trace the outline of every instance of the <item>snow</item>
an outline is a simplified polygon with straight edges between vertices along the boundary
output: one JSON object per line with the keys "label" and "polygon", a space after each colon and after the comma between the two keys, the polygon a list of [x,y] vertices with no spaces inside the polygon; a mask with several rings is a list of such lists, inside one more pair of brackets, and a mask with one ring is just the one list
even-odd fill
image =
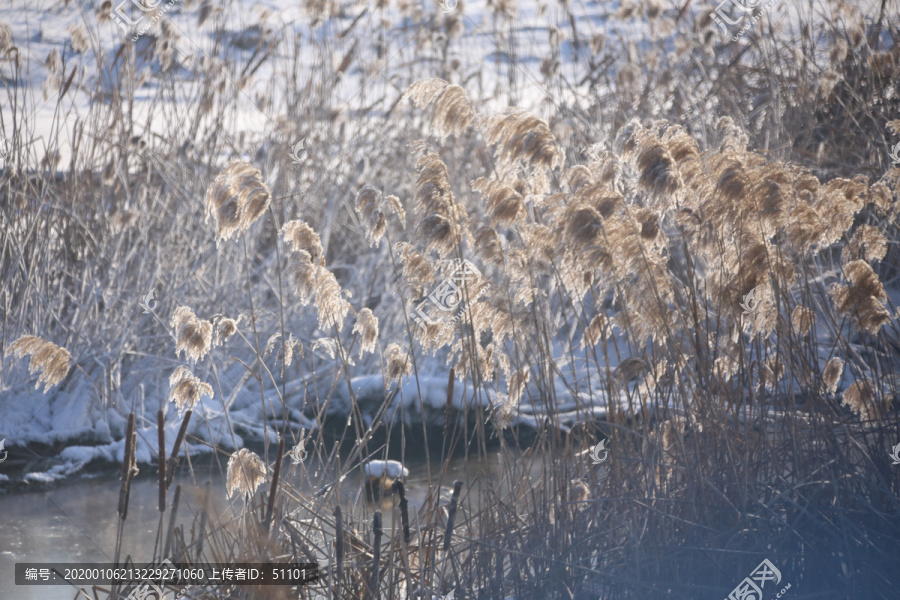
{"label": "snow", "polygon": [[402,477],[407,477],[409,473],[408,469],[399,462],[392,460],[372,460],[363,465],[362,469],[365,474],[371,478],[379,479],[386,476],[392,479],[396,479]]}

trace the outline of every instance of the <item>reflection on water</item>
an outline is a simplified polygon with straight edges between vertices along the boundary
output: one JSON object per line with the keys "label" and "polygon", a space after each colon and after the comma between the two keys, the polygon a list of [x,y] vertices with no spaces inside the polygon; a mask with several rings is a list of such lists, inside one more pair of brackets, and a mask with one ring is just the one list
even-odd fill
{"label": "reflection on water", "polygon": [[[118,518],[116,513],[120,484],[117,470],[103,475],[78,479],[50,491],[0,495],[0,597],[4,600],[73,600],[77,591],[69,586],[15,586],[14,565],[18,562],[80,562],[113,563],[115,552]],[[165,527],[159,528],[158,491],[156,480],[146,476],[133,482],[123,536],[123,554],[130,554],[134,562],[149,562],[152,558],[158,530],[168,527],[169,508],[165,514]],[[175,479],[184,486],[176,523],[183,524],[187,535],[202,504],[201,499],[205,481],[209,479],[212,492],[210,510],[226,521],[230,503],[225,497],[224,479],[220,474],[198,475],[196,484],[187,477]],[[499,455],[491,452],[486,458],[452,459],[443,481],[442,496],[448,495],[454,480],[460,479],[467,482],[467,488],[475,487],[482,478],[494,475],[499,465]],[[411,472],[406,483],[411,512],[415,511],[427,497],[429,469],[427,464],[406,462]],[[287,470],[284,476],[293,486],[303,482],[307,491],[328,483],[314,470],[296,469]],[[342,496],[365,498],[357,469],[342,484]],[[380,504],[371,506],[369,510],[384,510],[386,531],[390,531],[391,499],[385,498]],[[431,466],[431,477],[436,484],[439,467]],[[240,511],[242,500],[233,500],[232,505]],[[156,468],[144,466],[144,473],[154,472]],[[171,504],[173,492],[170,488],[167,501]],[[88,587],[89,598],[93,600],[92,590]]]}

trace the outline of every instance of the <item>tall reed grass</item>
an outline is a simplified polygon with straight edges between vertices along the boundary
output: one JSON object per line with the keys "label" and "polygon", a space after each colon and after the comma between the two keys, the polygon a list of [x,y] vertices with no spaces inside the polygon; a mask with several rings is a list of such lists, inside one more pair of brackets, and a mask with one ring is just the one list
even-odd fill
{"label": "tall reed grass", "polygon": [[[415,35],[418,61],[392,61],[395,80],[378,98],[361,89],[358,110],[331,101],[346,75],[378,72],[399,42],[382,38],[374,56],[356,50],[371,19],[387,18],[389,3],[378,3],[334,35],[337,59],[318,47],[311,68],[301,66],[303,40],[287,30],[280,39],[261,16],[257,43],[242,53],[209,3],[199,8],[198,20],[235,44],[189,66],[199,76],[176,84],[176,67],[188,62],[172,26],[96,61],[122,74],[69,132],[60,121],[44,150],[28,141],[27,102],[12,84],[5,87],[15,120],[1,181],[2,355],[30,355],[43,383],[62,386],[71,361],[105,405],[120,413],[125,444],[118,538],[126,526],[138,424],[149,420],[135,400],[138,379],[169,377],[168,396],[183,420],[169,459],[163,431],[169,411],[158,411],[159,540],[153,556],[188,562],[319,562],[320,584],[295,590],[221,585],[188,590],[192,598],[428,598],[454,591],[457,599],[725,597],[764,557],[777,564],[796,597],[890,598],[897,588],[900,476],[886,454],[897,441],[898,327],[890,292],[897,289],[897,171],[886,152],[900,97],[896,22],[885,1],[872,13],[843,2],[802,4],[796,31],[770,18],[731,45],[701,11],[649,1],[620,4],[601,33],[584,23],[574,2],[540,10],[551,49],[536,83],[520,44],[515,2],[490,2],[494,68],[460,48],[469,8],[429,21],[417,4],[401,3],[397,19],[424,24]],[[207,492],[235,499],[227,520],[198,507],[185,528],[180,488],[169,492],[182,444],[211,445],[217,459],[227,458],[226,488]],[[429,465],[424,501],[412,507],[402,480],[375,505],[352,482],[364,463],[391,455],[405,461],[424,448]],[[461,314],[418,326],[409,315],[466,258],[483,276],[461,287]],[[63,110],[67,94],[83,90],[69,52],[48,59],[47,95]],[[450,457],[487,455],[490,448],[501,464],[500,476],[451,482]],[[164,134],[148,133],[132,117],[134,86],[148,76],[160,83],[148,120],[170,123]],[[238,130],[230,120],[252,93],[271,121],[261,134]],[[239,393],[259,394],[256,429],[234,427],[227,410]],[[188,425],[209,409],[223,412],[230,444]],[[333,2],[304,2],[310,21],[333,28],[346,7]],[[370,407],[352,377],[382,372],[385,392]],[[164,288],[154,316],[137,318],[135,290]],[[429,425],[425,399],[450,371],[445,404]],[[523,109],[522,78],[546,92],[547,100]],[[621,32],[638,18],[652,33],[640,46]],[[58,171],[58,139],[72,133],[69,168]],[[296,169],[286,151],[302,136],[309,154]],[[311,463],[287,464],[287,449],[302,441]],[[609,460],[595,466],[587,450],[608,439]],[[7,82],[22,78],[17,59],[2,65]],[[73,52],[93,45],[89,35],[72,33]],[[394,415],[400,410],[424,416],[414,427]],[[256,438],[256,451],[240,446],[238,431]],[[287,61],[269,69],[278,48],[290,50]],[[561,59],[564,47],[582,53],[573,65]],[[0,48],[22,43],[0,30]],[[129,587],[93,593],[123,599]],[[186,93],[185,106],[161,100]],[[202,482],[188,455],[187,474]],[[132,554],[119,543],[117,561]]]}

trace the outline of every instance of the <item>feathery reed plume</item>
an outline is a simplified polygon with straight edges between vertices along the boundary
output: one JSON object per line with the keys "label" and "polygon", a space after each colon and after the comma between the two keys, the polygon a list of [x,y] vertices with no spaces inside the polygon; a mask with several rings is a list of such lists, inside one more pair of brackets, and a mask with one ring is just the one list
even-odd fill
{"label": "feathery reed plume", "polygon": [[509,226],[525,218],[524,198],[511,185],[482,177],[477,179],[470,184],[473,189],[479,192],[486,201],[486,211],[490,216],[492,225],[504,225]]}
{"label": "feathery reed plume", "polygon": [[813,206],[821,217],[823,228],[818,241],[820,247],[827,247],[839,241],[853,224],[856,214],[865,206],[868,187],[865,182],[839,178],[828,182],[820,187]]}
{"label": "feathery reed plume", "polygon": [[590,169],[584,165],[575,165],[567,170],[565,174],[565,180],[571,192],[576,192],[583,186],[593,183],[593,175]]}
{"label": "feathery reed plume", "polygon": [[400,260],[403,264],[403,275],[406,282],[412,289],[415,296],[419,297],[423,295],[424,287],[434,281],[434,269],[427,257],[415,250],[412,245],[404,242],[395,244],[395,248],[399,255]]}
{"label": "feathery reed plume", "polygon": [[419,81],[411,85],[404,94],[402,98],[408,98],[419,108],[426,108],[430,105],[434,104],[431,126],[439,131],[441,140],[451,134],[457,135],[469,127],[473,120],[475,113],[467,98],[465,90],[461,87],[440,79],[432,78]]}
{"label": "feathery reed plume", "polygon": [[[291,332],[286,342],[282,345],[283,355],[283,364],[288,367],[292,364],[295,348],[300,354],[302,359],[304,356],[303,347],[301,342],[295,338]],[[263,355],[264,358],[273,352],[276,343],[281,337],[281,333],[276,333],[271,336],[267,342]]]}
{"label": "feathery reed plume", "polygon": [[294,286],[300,297],[300,304],[303,306],[307,305],[316,291],[317,271],[320,267],[313,263],[311,255],[305,249],[291,253],[289,271],[293,278]]}
{"label": "feathery reed plume", "polygon": [[732,152],[736,153],[740,153],[744,151],[748,145],[749,139],[746,133],[738,126],[737,126],[732,118],[726,116],[719,119],[716,126],[721,140],[720,147],[720,151],[724,153]]}
{"label": "feathery reed plume", "polygon": [[356,210],[363,218],[363,224],[365,228],[367,241],[369,241],[370,245],[374,245],[378,243],[386,231],[386,221],[385,216],[382,210],[384,202],[381,192],[373,187],[368,185],[361,188],[357,196],[356,205]]}
{"label": "feathery reed plume", "polygon": [[246,162],[234,162],[224,169],[208,188],[205,201],[207,219],[213,214],[216,224],[217,245],[229,239],[234,235],[248,229],[268,207],[271,197],[269,189],[263,181],[261,173],[257,168]]}
{"label": "feathery reed plume", "polygon": [[494,228],[489,226],[482,226],[475,231],[474,236],[475,248],[483,260],[499,266],[503,264],[503,255],[502,244],[499,236]]}
{"label": "feathery reed plume", "polygon": [[510,108],[501,114],[488,117],[483,120],[485,137],[489,144],[497,145],[496,154],[499,161],[509,164],[520,159],[534,167],[549,169],[563,166],[563,156],[548,125],[538,117],[522,109]]}
{"label": "feathery reed plume", "polygon": [[389,195],[385,200],[391,210],[397,217],[401,224],[401,228],[405,228],[406,216],[406,212],[400,199],[395,195]]}
{"label": "feathery reed plume", "polygon": [[674,159],[671,155],[667,146],[662,140],[654,129],[642,129],[634,133],[634,143],[627,146],[635,151],[624,154],[626,158],[631,158],[634,166],[639,174],[638,182],[639,186],[657,196],[669,196],[682,187],[683,183]]}
{"label": "feathery reed plume", "polygon": [[370,353],[374,351],[378,335],[378,320],[369,308],[364,308],[358,313],[356,322],[352,330],[353,333],[359,333],[361,343],[359,356],[361,357],[365,353]]}
{"label": "feathery reed plume", "polygon": [[837,357],[833,357],[827,361],[822,373],[823,385],[826,392],[834,395],[840,382],[843,371],[844,364],[841,358]]}
{"label": "feathery reed plume", "polygon": [[231,498],[236,492],[242,493],[247,502],[254,492],[265,480],[267,472],[265,465],[257,454],[245,448],[242,448],[232,454],[227,464],[226,483],[227,497]]}
{"label": "feathery reed plume", "polygon": [[214,331],[214,335],[213,346],[223,345],[227,339],[238,331],[237,327],[244,315],[241,315],[236,319],[227,318],[220,314],[216,314],[211,321]]}
{"label": "feathery reed plume", "polygon": [[417,175],[415,200],[417,211],[421,217],[417,231],[419,239],[423,241],[429,250],[433,248],[443,257],[452,252],[456,245],[461,242],[462,230],[460,224],[466,217],[465,207],[456,202],[450,186],[448,170],[438,154],[429,148],[424,142],[414,144],[413,151],[423,155],[416,161]]}
{"label": "feathery reed plume", "polygon": [[343,326],[343,322],[351,307],[349,303],[344,299],[341,287],[333,273],[324,267],[319,267],[317,271],[315,304],[318,314],[319,327],[324,328],[333,324],[339,331]]}
{"label": "feathery reed plume", "polygon": [[842,252],[842,262],[846,263],[852,260],[864,260],[869,262],[883,259],[887,251],[888,243],[886,238],[882,232],[876,227],[871,225],[863,224],[858,227],[851,239]]}
{"label": "feathery reed plume", "polygon": [[39,377],[34,389],[38,389],[44,382],[44,393],[64,380],[69,371],[72,358],[70,353],[64,348],[60,347],[37,336],[26,335],[19,338],[8,347],[8,354],[14,354],[18,359],[30,354],[31,358],[28,369],[30,374],[40,371]]}
{"label": "feathery reed plume", "polygon": [[170,326],[175,330],[176,348],[176,357],[184,350],[186,359],[198,360],[208,354],[212,344],[212,337],[213,325],[210,321],[198,319],[192,310],[186,306],[181,306],[176,309],[170,321]]}
{"label": "feathery reed plume", "polygon": [[809,332],[814,321],[814,312],[805,306],[797,305],[792,312],[791,319],[794,331],[799,335],[805,335]]}
{"label": "feathery reed plume", "polygon": [[308,254],[311,261],[318,265],[324,265],[324,260],[323,247],[319,236],[306,222],[296,219],[286,223],[282,228],[282,234],[284,241],[290,244],[291,248],[294,252],[304,251]]}
{"label": "feathery reed plume", "polygon": [[5,56],[9,49],[13,48],[13,36],[12,31],[9,25],[5,23],[0,23],[0,56]]}
{"label": "feathery reed plume", "polygon": [[281,231],[286,242],[290,243],[293,251],[291,257],[291,270],[296,288],[301,298],[301,304],[306,306],[314,294],[319,320],[319,326],[334,325],[340,329],[347,314],[351,307],[343,297],[341,287],[332,273],[324,267],[324,259],[321,242],[318,235],[308,224],[299,220],[287,222]]}
{"label": "feathery reed plume", "polygon": [[84,26],[80,24],[68,26],[67,31],[69,32],[71,45],[72,50],[77,53],[83,53],[90,50],[90,38]]}
{"label": "feathery reed plume", "polygon": [[411,375],[411,362],[408,353],[395,343],[390,343],[384,350],[385,369],[388,381],[395,381],[399,383],[404,375]]}
{"label": "feathery reed plume", "polygon": [[849,406],[859,416],[862,421],[872,423],[885,417],[892,400],[886,396],[879,398],[872,380],[864,378],[853,382],[842,394],[842,404]]}
{"label": "feathery reed plume", "polygon": [[214,394],[212,386],[196,377],[187,366],[180,366],[171,375],[169,381],[170,389],[169,396],[169,400],[174,402],[180,414],[184,414],[186,409],[190,413],[203,396],[212,398]]}
{"label": "feathery reed plume", "polygon": [[832,285],[829,291],[836,310],[839,315],[848,315],[857,323],[860,328],[873,334],[877,334],[880,328],[891,320],[891,315],[886,309],[884,304],[887,299],[887,295],[881,282],[869,264],[859,259],[848,263],[844,268],[844,275],[850,282],[850,286],[842,286],[836,283]]}

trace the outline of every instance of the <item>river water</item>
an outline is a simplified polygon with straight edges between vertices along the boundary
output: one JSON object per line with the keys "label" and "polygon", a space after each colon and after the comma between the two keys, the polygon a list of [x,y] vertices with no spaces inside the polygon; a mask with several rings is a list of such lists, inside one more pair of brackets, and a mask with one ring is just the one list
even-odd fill
{"label": "river water", "polygon": [[[84,599],[72,586],[63,585],[15,586],[14,563],[30,562],[79,563],[112,563],[115,555],[118,518],[116,513],[120,486],[118,470],[109,469],[102,473],[79,477],[47,490],[0,495],[0,600],[61,600]],[[152,474],[156,472],[155,466],[144,465],[140,476],[133,482],[123,536],[123,557],[128,553],[136,563],[151,561],[160,523],[157,482]],[[225,521],[242,509],[242,500],[234,499],[230,502],[226,499],[224,477],[215,468],[208,474],[195,474],[196,483],[189,477],[175,477],[183,487],[177,522],[188,532],[202,503],[201,497],[207,481],[210,488],[210,513],[219,515],[211,520]],[[463,480],[467,487],[476,486],[482,477],[495,477],[500,465],[500,449],[488,451],[487,456],[450,459],[443,485],[447,490],[457,478]],[[407,483],[411,514],[424,501],[428,488],[429,466],[422,457],[421,462],[406,461],[410,472]],[[360,493],[363,487],[358,473],[351,473],[342,484],[342,491]],[[371,505],[370,510],[384,510],[386,532],[390,531],[391,510],[389,498],[380,503]],[[431,477],[436,478],[439,465],[431,464]],[[168,494],[168,503],[172,502],[174,483]],[[169,513],[167,508],[163,532],[168,525]],[[88,586],[89,599],[93,600],[92,590]],[[98,593],[99,598],[105,598],[106,594]]]}

